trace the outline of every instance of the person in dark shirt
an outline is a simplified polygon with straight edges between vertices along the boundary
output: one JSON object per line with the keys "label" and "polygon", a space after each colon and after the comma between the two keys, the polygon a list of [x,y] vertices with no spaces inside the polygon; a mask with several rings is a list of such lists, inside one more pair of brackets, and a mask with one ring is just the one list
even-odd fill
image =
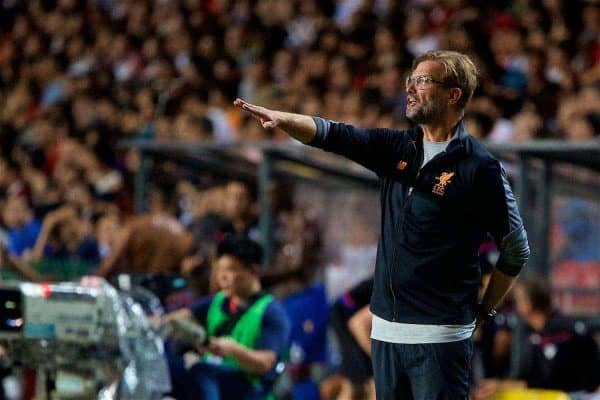
{"label": "person in dark shirt", "polygon": [[562,315],[552,307],[551,292],[544,280],[531,278],[516,285],[514,291],[516,311],[522,320],[513,333],[513,348],[519,350],[512,352],[518,356],[511,361],[511,380],[484,380],[479,383],[473,394],[475,399],[483,399],[503,388],[525,387],[558,390],[567,392],[594,391],[600,386],[600,354],[596,342],[584,323]]}
{"label": "person in dark shirt", "polygon": [[260,247],[249,239],[237,236],[229,236],[219,244],[215,266],[220,272],[225,290],[219,291],[216,295],[203,298],[194,304],[186,313],[206,328],[209,339],[206,345],[198,349],[202,357],[195,363],[186,362],[186,376],[182,380],[185,386],[182,398],[206,400],[249,399],[255,400],[267,398],[277,374],[276,367],[278,361],[287,347],[290,333],[290,325],[282,305],[269,294],[262,290],[257,272],[260,261]]}
{"label": "person in dark shirt", "polygon": [[[368,388],[366,383],[373,378],[373,371],[370,356],[370,351],[365,352],[351,331],[349,325],[350,319],[368,305],[371,297],[373,286],[373,278],[371,277],[348,290],[338,297],[332,307],[331,316],[332,326],[337,337],[342,359],[339,371],[341,378],[340,392],[347,392],[351,398],[366,398]],[[338,380],[333,378],[334,382]]]}
{"label": "person in dark shirt", "polygon": [[[372,313],[372,356],[377,396],[384,399],[413,398],[417,400],[442,399],[464,399],[468,398],[472,351],[471,337],[476,326],[495,314],[494,307],[502,300],[530,255],[527,238],[506,173],[499,161],[467,132],[463,123],[464,113],[477,84],[477,68],[468,56],[454,51],[431,51],[416,57],[405,83],[407,100],[406,115],[417,126],[403,131],[387,128],[365,129],[316,117],[273,110],[236,99],[233,104],[250,113],[266,128],[279,128],[303,143],[347,157],[376,173],[381,182],[381,229],[370,309]],[[477,305],[477,292],[481,275],[477,257],[479,247],[489,232],[498,246],[500,255],[481,303]]]}
{"label": "person in dark shirt", "polygon": [[58,280],[67,280],[90,273],[100,260],[99,246],[91,233],[91,226],[77,211],[74,207],[65,206],[46,214],[44,219],[41,232],[29,257],[29,262],[33,262],[41,271],[52,275]]}

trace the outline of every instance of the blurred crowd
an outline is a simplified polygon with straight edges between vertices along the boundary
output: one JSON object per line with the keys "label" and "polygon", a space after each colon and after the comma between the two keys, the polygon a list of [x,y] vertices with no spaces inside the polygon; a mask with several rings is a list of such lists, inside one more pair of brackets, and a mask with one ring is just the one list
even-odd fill
{"label": "blurred crowd", "polygon": [[[29,280],[64,280],[95,273],[109,278],[118,272],[183,274],[188,280],[190,291],[172,300],[173,307],[191,304],[192,300],[218,287],[208,265],[218,243],[228,234],[241,234],[259,242],[257,193],[251,182],[218,179],[208,173],[174,173],[179,178],[152,182],[147,213],[134,216],[133,183],[141,162],[138,152],[117,147],[120,141],[130,139],[168,143],[210,141],[225,143],[249,140],[290,140],[278,130],[266,130],[231,106],[236,96],[266,106],[367,126],[406,127],[404,81],[414,56],[433,49],[453,49],[470,55],[480,70],[480,83],[464,117],[470,134],[494,142],[517,142],[547,138],[571,141],[598,140],[600,129],[600,2],[589,0],[503,0],[490,2],[461,0],[35,0],[0,1],[0,189],[2,266]],[[293,203],[293,188],[283,186],[273,191],[275,252],[273,266],[262,279],[281,299],[300,292],[318,277],[331,283],[325,299],[331,301],[369,274],[374,262],[376,235],[370,216],[361,216],[364,200],[350,207],[346,217],[324,222],[316,211],[319,201],[306,208]],[[309,353],[309,335],[320,330],[300,319],[291,338],[306,347],[300,359],[325,360],[323,346]],[[565,216],[563,232],[591,239],[598,226],[585,230]],[[579,259],[587,252],[576,250],[563,239],[558,258]],[[324,246],[323,236],[343,239],[343,245]],[[595,242],[585,247],[595,251],[583,260],[599,262]],[[167,161],[159,167],[168,173],[179,167]],[[332,265],[323,276],[321,268],[326,261]],[[344,276],[341,264],[353,266]],[[297,376],[311,375],[300,368]],[[284,306],[295,307],[293,298]],[[305,309],[300,301],[296,314]]]}
{"label": "blurred crowd", "polygon": [[[413,56],[432,49],[453,49],[469,54],[479,67],[481,80],[468,114],[471,134],[497,141],[520,141],[542,137],[582,140],[593,138],[600,124],[600,42],[600,8],[595,1],[527,0],[480,2],[461,0],[350,0],[338,1],[236,0],[129,1],[109,0],[3,1],[1,17],[0,78],[3,136],[18,136],[31,147],[45,153],[66,135],[98,153],[103,164],[115,166],[106,149],[122,138],[140,138],[164,141],[283,139],[278,132],[265,131],[230,106],[237,95],[257,104],[371,126],[406,126],[404,115],[403,81]],[[4,137],[4,150],[16,143]]]}
{"label": "blurred crowd", "polygon": [[[35,218],[10,251],[34,262],[46,251],[80,253],[76,257],[93,263],[105,256],[111,228],[132,210],[132,174],[141,164],[135,151],[117,151],[117,143],[125,138],[167,142],[212,140],[223,142],[253,139],[287,140],[280,132],[265,130],[232,107],[231,101],[238,96],[259,104],[369,126],[407,127],[403,81],[414,55],[433,49],[454,49],[469,54],[480,68],[480,83],[465,118],[470,134],[493,141],[518,142],[534,138],[593,139],[600,130],[600,6],[595,1],[526,0],[479,2],[460,0],[430,1],[359,0],[329,1],[246,0],[226,1],[15,0],[0,4],[0,188],[3,194],[6,226],[21,225],[29,218]],[[151,208],[167,208],[168,199],[158,191],[152,195]],[[189,203],[167,209],[181,219],[189,218]],[[185,181],[172,184],[168,190],[188,191]],[[48,244],[34,249],[38,231]],[[76,211],[64,209],[47,214],[61,205]],[[10,200],[15,193],[25,199]],[[75,217],[79,223],[63,223]],[[88,246],[93,238],[98,248]],[[40,227],[46,215],[45,231]]]}

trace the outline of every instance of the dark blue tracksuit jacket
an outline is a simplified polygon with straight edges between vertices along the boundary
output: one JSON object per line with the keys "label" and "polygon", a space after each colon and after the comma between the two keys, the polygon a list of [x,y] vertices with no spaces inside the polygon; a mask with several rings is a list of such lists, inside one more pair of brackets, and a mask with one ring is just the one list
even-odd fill
{"label": "dark blue tracksuit jacket", "polygon": [[376,315],[389,321],[424,324],[469,324],[475,319],[475,307],[481,274],[478,262],[478,248],[489,232],[498,245],[501,254],[496,267],[508,275],[516,276],[530,255],[527,239],[514,197],[501,164],[476,140],[467,133],[460,122],[457,132],[445,151],[435,157],[420,169],[423,159],[423,133],[419,127],[402,131],[390,129],[360,129],[341,123],[315,118],[318,133],[310,145],[345,156],[373,171],[379,176],[381,184],[381,234],[378,246],[371,310]]}

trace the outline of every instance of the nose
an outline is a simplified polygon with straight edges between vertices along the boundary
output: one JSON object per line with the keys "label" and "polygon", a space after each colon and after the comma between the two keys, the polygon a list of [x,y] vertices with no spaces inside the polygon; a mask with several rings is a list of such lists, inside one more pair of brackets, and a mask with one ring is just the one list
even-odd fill
{"label": "nose", "polygon": [[407,93],[412,94],[416,93],[416,86],[414,80],[410,80],[406,85],[405,83],[405,89]]}

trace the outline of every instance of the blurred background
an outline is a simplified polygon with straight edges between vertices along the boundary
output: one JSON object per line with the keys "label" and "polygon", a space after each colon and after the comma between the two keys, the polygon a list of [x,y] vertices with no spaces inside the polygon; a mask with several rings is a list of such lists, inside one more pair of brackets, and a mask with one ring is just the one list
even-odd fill
{"label": "blurred background", "polygon": [[[428,50],[450,49],[469,54],[480,70],[479,86],[464,116],[468,131],[502,159],[516,192],[534,252],[523,277],[546,284],[554,308],[598,333],[600,310],[600,1],[522,0],[485,2],[462,0],[85,0],[5,0],[0,2],[0,201],[3,280],[64,281],[95,274],[114,280],[124,272],[156,294],[168,312],[189,305],[218,288],[210,268],[217,244],[229,233],[244,234],[264,246],[263,283],[285,304],[292,326],[285,395],[291,398],[344,398],[335,387],[342,381],[340,341],[330,325],[330,307],[373,272],[379,225],[377,178],[359,166],[300,145],[278,130],[267,130],[231,105],[236,97],[271,108],[324,117],[366,127],[406,128],[404,79],[415,56]],[[525,321],[510,297],[501,312],[502,319],[479,347],[482,355],[473,380],[514,377],[518,358],[518,319]],[[482,265],[493,265],[498,255],[492,242],[482,247]],[[6,395],[25,392],[18,371],[7,367],[6,375],[16,381]]]}

